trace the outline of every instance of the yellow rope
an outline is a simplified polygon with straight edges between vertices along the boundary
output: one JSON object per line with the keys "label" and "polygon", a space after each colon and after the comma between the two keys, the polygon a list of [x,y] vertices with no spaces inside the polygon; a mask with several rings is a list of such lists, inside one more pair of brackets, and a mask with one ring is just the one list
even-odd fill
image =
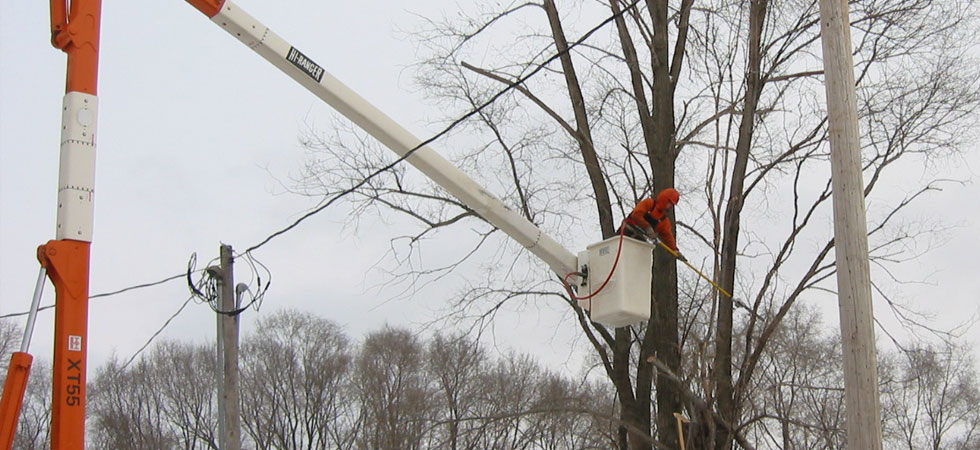
{"label": "yellow rope", "polygon": [[[714,287],[716,289],[730,299],[732,298],[732,295],[725,290],[704,274],[694,266],[687,261],[681,259],[681,261]],[[671,255],[680,260],[679,254],[661,241],[658,241],[659,245],[669,252]]]}

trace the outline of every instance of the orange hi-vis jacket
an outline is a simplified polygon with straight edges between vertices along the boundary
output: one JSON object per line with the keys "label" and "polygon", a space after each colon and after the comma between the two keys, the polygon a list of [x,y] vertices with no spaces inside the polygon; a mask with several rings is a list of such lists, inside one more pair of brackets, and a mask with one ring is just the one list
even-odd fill
{"label": "orange hi-vis jacket", "polygon": [[644,229],[653,229],[661,241],[674,251],[679,251],[672,230],[672,223],[665,213],[679,201],[679,195],[676,190],[669,188],[661,192],[656,198],[647,198],[638,203],[626,220],[627,223]]}

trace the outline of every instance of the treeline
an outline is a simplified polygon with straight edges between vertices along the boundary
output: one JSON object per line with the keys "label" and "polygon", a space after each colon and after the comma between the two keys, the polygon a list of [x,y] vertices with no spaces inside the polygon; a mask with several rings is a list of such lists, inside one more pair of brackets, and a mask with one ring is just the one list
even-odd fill
{"label": "treeline", "polygon": [[[743,393],[747,402],[745,434],[757,448],[834,450],[847,448],[846,441],[844,374],[839,331],[825,326],[815,310],[797,306],[786,318],[774,336],[770,348],[759,357],[759,374]],[[964,344],[956,334],[936,332],[932,341],[920,338],[908,343],[897,342],[879,327],[878,357],[879,387],[882,416],[884,449],[900,450],[980,450],[980,390],[972,345]]]}
{"label": "treeline", "polygon": [[[437,334],[425,339],[405,329],[383,327],[356,343],[334,323],[308,313],[283,311],[260,320],[254,332],[243,338],[241,352],[243,448],[260,449],[615,449],[622,425],[614,391],[602,377],[570,377],[544,367],[524,354],[497,355],[466,336]],[[87,449],[217,449],[217,430],[214,347],[172,341],[159,343],[127,367],[122,360],[112,359],[90,374]],[[744,436],[757,449],[845,449],[844,396],[839,340],[834,330],[825,329],[815,311],[797,307],[788,317],[759,363],[760,376],[743,393],[749,406]],[[980,387],[970,348],[949,337],[932,344],[917,343],[880,353],[880,384],[886,449],[980,450]],[[50,368],[36,361],[14,446],[24,450],[48,448],[50,412]],[[712,356],[694,342],[686,348],[693,375],[680,381],[692,399],[705,393]],[[684,426],[686,437],[699,436],[697,415],[710,410],[706,404],[682,412],[695,420]],[[0,324],[0,350],[11,351],[17,334],[9,322]],[[688,449],[706,448],[696,441],[688,441]]]}
{"label": "treeline", "polygon": [[[610,390],[596,383],[568,378],[544,367],[528,356],[516,354],[496,356],[471,339],[456,335],[436,334],[426,341],[406,329],[387,327],[371,333],[357,346],[335,323],[308,313],[284,311],[260,320],[254,333],[244,336],[241,345],[241,414],[243,449],[563,449],[610,448],[616,429],[616,411]],[[170,341],[160,343],[126,368],[122,360],[112,359],[90,375],[87,449],[217,449],[218,430],[215,383],[215,347]],[[45,366],[31,383],[15,447],[19,449],[48,449],[47,423],[50,419],[50,374]]]}

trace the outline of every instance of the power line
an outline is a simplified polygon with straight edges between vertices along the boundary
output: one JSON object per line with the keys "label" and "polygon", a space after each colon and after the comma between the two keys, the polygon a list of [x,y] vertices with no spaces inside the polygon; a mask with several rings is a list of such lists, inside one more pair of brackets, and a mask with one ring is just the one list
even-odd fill
{"label": "power line", "polygon": [[[184,277],[184,273],[165,278],[158,281],[145,283],[131,286],[114,291],[92,295],[88,299],[103,298],[112,296],[138,289],[152,287],[166,283]],[[19,312],[4,315],[0,315],[0,320],[10,318],[25,316],[29,314],[29,312]],[[38,311],[48,310],[55,307],[54,303],[38,308]]]}
{"label": "power line", "polygon": [[[29,314],[29,312],[18,312],[20,313],[15,313],[0,315],[0,320],[10,318],[25,316]],[[38,308],[38,312],[52,308],[56,305],[47,305]]]}
{"label": "power line", "polygon": [[506,87],[495,94],[486,101],[452,122],[442,130],[414,147],[389,164],[375,171],[351,187],[342,191],[325,203],[308,212],[284,228],[270,235],[257,244],[246,249],[244,253],[248,253],[261,247],[273,239],[291,230],[310,217],[324,210],[343,197],[349,195],[375,177],[391,169],[409,157],[423,147],[441,138],[461,123],[481,111],[504,95],[522,84],[545,68],[549,64],[569,52],[574,48],[581,44],[597,31],[635,7],[642,0],[634,0],[631,4],[604,20],[581,36],[578,40],[571,43],[567,48],[556,53],[540,64],[530,72],[512,82]]}
{"label": "power line", "polygon": [[[146,349],[159,334],[185,309],[187,305],[195,296],[191,295],[174,314],[169,317],[166,321],[144,344],[140,349],[135,352],[125,364],[119,370],[125,369],[140,353]],[[187,275],[182,273],[154,282],[146,283],[135,285],[118,290],[90,296],[89,298],[103,298],[119,294],[133,290],[156,286],[171,281],[185,277]],[[12,318],[26,315],[30,312],[17,313],[2,315],[0,319]],[[38,308],[39,311],[54,308],[55,305],[48,305]]]}
{"label": "power line", "polygon": [[138,289],[156,286],[182,277],[185,275],[182,273],[154,282],[141,284],[132,286],[114,291],[109,292],[100,294],[93,295],[88,298],[92,299],[96,298],[107,297],[119,294],[133,290]]}
{"label": "power line", "polygon": [[164,330],[186,307],[195,297],[194,295],[190,295],[176,312],[169,317],[166,321],[143,345],[143,346],[134,353],[125,364],[120,367],[119,371],[125,370],[132,361],[149,346],[156,337],[161,334]]}

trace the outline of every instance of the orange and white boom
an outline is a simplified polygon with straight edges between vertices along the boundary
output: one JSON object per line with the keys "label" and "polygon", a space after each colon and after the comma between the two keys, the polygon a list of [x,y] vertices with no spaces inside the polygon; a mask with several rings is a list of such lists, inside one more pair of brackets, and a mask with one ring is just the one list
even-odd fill
{"label": "orange and white boom", "polygon": [[[400,156],[403,156],[422,142],[388,116],[338,80],[312,60],[229,0],[186,0],[224,29]],[[455,166],[429,147],[423,146],[405,159],[485,219],[503,231],[545,262],[548,266],[562,277],[570,273],[578,272],[577,257],[524,217],[508,208],[496,197]]]}
{"label": "orange and white boom", "polygon": [[[93,221],[99,36],[101,17],[101,0],[72,0],[69,7],[68,0],[51,0],[51,43],[67,53],[66,93],[63,100],[58,192],[56,239],[39,247],[37,257],[54,285],[56,293],[51,435],[51,450],[82,450],[84,446],[86,391],[86,366],[89,260]],[[9,437],[9,442],[0,442],[10,448],[31,362],[30,355],[24,351],[16,353],[10,367],[18,367],[17,379],[23,384],[4,392],[2,416],[15,415],[12,424],[0,423],[0,436]],[[28,344],[32,327],[30,319],[25,337]],[[40,289],[36,289],[35,301]]]}
{"label": "orange and white boom", "polygon": [[86,398],[88,300],[90,249],[93,233],[96,132],[98,104],[97,91],[99,45],[101,14],[101,0],[71,0],[69,11],[67,0],[51,0],[51,40],[53,45],[67,53],[66,93],[63,102],[56,239],[39,247],[38,257],[55,287],[56,293],[51,435],[51,450],[84,449]]}

